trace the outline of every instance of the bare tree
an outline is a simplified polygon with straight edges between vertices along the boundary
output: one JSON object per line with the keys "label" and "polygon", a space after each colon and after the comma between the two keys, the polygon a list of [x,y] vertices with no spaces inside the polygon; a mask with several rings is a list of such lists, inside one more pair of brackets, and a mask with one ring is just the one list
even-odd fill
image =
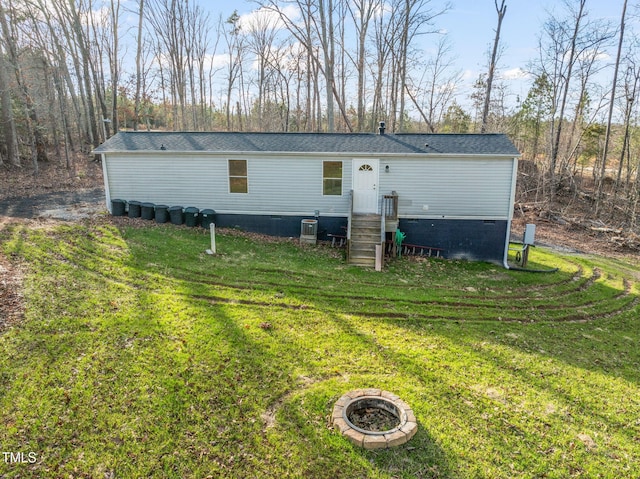
{"label": "bare tree", "polygon": [[256,58],[257,68],[257,94],[256,107],[257,121],[260,128],[263,128],[264,112],[266,99],[269,87],[268,78],[271,70],[280,70],[274,49],[275,47],[274,43],[278,32],[278,19],[273,12],[263,9],[259,9],[252,18],[252,22],[246,26],[248,34],[247,41],[250,52],[254,54]]}
{"label": "bare tree", "polygon": [[428,60],[424,67],[420,80],[407,86],[407,92],[428,128],[430,132],[435,133],[453,99],[456,89],[462,81],[462,74],[461,70],[451,71],[455,60],[449,56],[451,52],[451,46],[447,37],[443,35],[438,42],[434,56]]}
{"label": "bare tree", "polygon": [[609,150],[609,145],[611,133],[611,129],[615,100],[616,94],[618,73],[621,59],[624,39],[626,15],[627,0],[624,0],[623,5],[620,23],[619,34],[619,39],[612,84],[606,130],[602,155],[601,170],[596,193],[596,215],[602,199],[605,176],[606,176],[607,157]]}
{"label": "bare tree", "polygon": [[[186,20],[185,9],[190,5],[174,0],[149,0],[146,5],[145,14],[152,30],[157,39],[156,44],[156,60],[161,70],[162,84],[165,88],[168,82],[169,94],[171,99],[173,128],[178,130],[184,129],[186,120],[186,101],[187,79],[185,69],[185,37],[183,33]],[[169,65],[160,65],[166,61]]]}
{"label": "bare tree", "polygon": [[[112,38],[111,48],[109,48],[109,53],[111,80],[111,92],[112,96],[111,113],[111,120],[114,132],[117,132],[119,128],[118,117],[118,94],[120,74],[119,51],[119,38],[120,0],[110,0],[111,40]],[[103,120],[107,120],[106,116]]]}
{"label": "bare tree", "polygon": [[31,94],[23,71],[18,52],[18,46],[15,40],[17,36],[16,26],[18,22],[15,16],[10,23],[7,19],[4,13],[16,13],[12,9],[12,3],[8,2],[8,10],[0,9],[0,29],[6,50],[7,63],[13,71],[17,85],[24,103],[25,117],[29,134],[28,141],[31,147],[32,163],[34,168],[34,172],[38,173],[38,161],[44,161],[48,160],[46,149],[46,142],[39,127],[39,119],[34,102],[33,96]]}
{"label": "bare tree", "polygon": [[352,2],[347,2],[347,6],[356,31],[358,41],[356,49],[355,62],[357,74],[357,130],[362,132],[365,128],[365,104],[366,82],[366,63],[367,39],[371,21],[376,13],[379,13],[382,7],[382,0],[355,0]]}
{"label": "bare tree", "polygon": [[[301,21],[294,18],[275,0],[261,0],[260,4],[263,8],[276,12],[291,34],[307,49],[307,80],[312,80],[311,72],[317,71],[322,74],[324,81],[325,112],[327,121],[327,131],[335,131],[335,105],[337,104],[347,129],[352,132],[352,127],[347,114],[345,105],[339,93],[336,82],[335,75],[336,44],[335,39],[335,10],[333,0],[296,0],[290,3],[295,5]],[[308,91],[307,96],[319,100],[319,83],[315,81],[315,92]]]}
{"label": "bare tree", "polygon": [[416,39],[423,35],[433,32],[434,20],[450,8],[448,3],[436,10],[432,9],[430,0],[393,0],[383,11],[384,17],[376,21],[375,36],[375,45],[379,50],[377,60],[376,85],[375,89],[381,92],[385,82],[383,75],[388,75],[390,79],[388,84],[387,115],[391,131],[404,131],[404,124],[406,120],[406,97],[409,86],[409,78],[410,68],[415,62],[415,56],[422,53],[414,47]]}
{"label": "bare tree", "polygon": [[626,58],[627,67],[624,82],[624,96],[621,101],[623,105],[624,114],[623,119],[623,127],[624,131],[619,159],[618,169],[614,191],[613,204],[616,204],[616,200],[622,183],[622,175],[626,157],[626,182],[625,189],[628,189],[632,175],[631,154],[630,147],[631,141],[631,119],[640,84],[640,69],[636,66],[635,61],[631,58]]}
{"label": "bare tree", "polygon": [[[5,67],[9,62],[5,60],[6,54],[2,44],[12,41],[4,36],[4,27],[0,32],[0,111],[2,115],[0,119],[2,126],[1,130],[4,138],[4,145],[8,162],[15,166],[20,166],[20,157],[18,147],[18,140],[15,122],[14,120],[11,93]],[[4,7],[0,3],[0,21],[3,25],[6,23]],[[2,164],[2,149],[0,144],[0,164]]]}
{"label": "bare tree", "polygon": [[67,17],[70,21],[71,27],[75,42],[79,55],[75,55],[74,61],[79,65],[78,72],[78,77],[83,80],[85,89],[85,103],[87,107],[90,137],[90,141],[93,146],[97,146],[99,142],[98,123],[92,96],[94,89],[91,83],[91,79],[95,77],[91,74],[91,57],[89,41],[83,29],[81,17],[76,2],[72,0],[69,0],[65,3],[59,3],[60,22],[64,22]]}
{"label": "bare tree", "polygon": [[143,83],[143,67],[142,63],[143,57],[143,28],[144,14],[145,0],[139,0],[138,19],[138,30],[136,38],[136,57],[135,61],[136,65],[135,80],[134,109],[134,130],[138,131],[138,127],[140,115],[141,96]]}
{"label": "bare tree", "polygon": [[[226,78],[227,82],[226,91],[226,126],[229,130],[234,128],[231,114],[232,110],[232,94],[238,79],[241,75],[245,52],[245,41],[241,33],[240,17],[236,10],[230,17],[223,21],[222,17],[219,18],[218,31],[220,35],[225,41],[227,49],[227,63],[226,67],[227,71]],[[238,117],[241,122],[241,111],[238,107]],[[238,90],[244,88],[241,84]],[[235,103],[240,106],[239,100]],[[241,131],[242,126],[238,127]]]}
{"label": "bare tree", "polygon": [[501,28],[504,17],[506,14],[507,7],[504,0],[502,0],[500,6],[498,6],[498,1],[494,0],[496,11],[498,15],[498,20],[497,27],[495,31],[495,37],[486,82],[486,90],[485,94],[481,125],[481,134],[486,132],[490,106],[493,81],[496,68]]}
{"label": "bare tree", "polygon": [[[549,125],[551,141],[548,158],[546,192],[547,198],[551,199],[555,196],[558,185],[558,165],[566,164],[560,160],[561,144],[567,120],[566,116],[572,101],[582,102],[586,98],[586,90],[581,89],[576,95],[574,86],[575,72],[580,72],[583,80],[580,85],[589,85],[584,80],[591,75],[593,62],[600,49],[604,47],[611,37],[611,31],[604,22],[587,22],[586,0],[577,0],[577,5],[571,4],[569,0],[564,3],[569,15],[564,19],[558,15],[550,14],[550,18],[544,25],[544,30],[539,42],[538,76],[545,75],[550,86],[551,96],[551,120]],[[573,111],[580,112],[581,107]],[[565,151],[574,151],[573,147]]]}
{"label": "bare tree", "polygon": [[205,103],[205,93],[202,87],[204,76],[203,70],[207,52],[209,45],[209,14],[204,11],[201,6],[196,5],[185,11],[185,17],[186,23],[185,27],[182,31],[184,38],[186,57],[186,68],[187,66],[191,109],[191,128],[198,130],[205,126],[200,124],[205,120],[201,116],[202,105]]}

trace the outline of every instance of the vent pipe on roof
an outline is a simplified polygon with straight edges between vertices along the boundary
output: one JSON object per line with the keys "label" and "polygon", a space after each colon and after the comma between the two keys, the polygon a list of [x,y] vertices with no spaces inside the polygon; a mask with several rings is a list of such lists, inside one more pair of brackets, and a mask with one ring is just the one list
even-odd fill
{"label": "vent pipe on roof", "polygon": [[385,133],[385,123],[384,121],[380,121],[379,124],[379,133],[380,135],[384,135]]}

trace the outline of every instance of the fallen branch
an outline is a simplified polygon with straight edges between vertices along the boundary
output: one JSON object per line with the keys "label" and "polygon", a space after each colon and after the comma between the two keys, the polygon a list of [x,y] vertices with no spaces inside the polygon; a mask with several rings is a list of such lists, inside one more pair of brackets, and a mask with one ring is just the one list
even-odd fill
{"label": "fallen branch", "polygon": [[618,229],[607,227],[591,227],[590,229],[593,231],[607,233],[613,233],[618,234],[622,233],[622,229]]}

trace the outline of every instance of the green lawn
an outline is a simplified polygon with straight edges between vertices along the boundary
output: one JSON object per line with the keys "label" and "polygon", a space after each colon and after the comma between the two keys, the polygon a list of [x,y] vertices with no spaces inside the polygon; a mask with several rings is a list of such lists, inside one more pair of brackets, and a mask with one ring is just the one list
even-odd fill
{"label": "green lawn", "polygon": [[[560,268],[556,274],[542,274],[508,271],[496,265],[432,259],[395,261],[382,273],[346,266],[340,251],[326,247],[302,247],[292,242],[258,241],[230,232],[217,237],[218,256],[205,255],[210,239],[204,230],[161,226],[119,229],[107,224],[44,228],[13,226],[0,232],[0,252],[24,268],[25,319],[0,334],[0,450],[14,454],[0,457],[0,477],[41,478],[288,478],[640,478],[640,266],[588,256],[564,256],[536,247],[530,257],[530,268]],[[393,450],[365,451],[352,445],[328,424],[333,403],[346,392],[361,387],[383,388],[397,394],[413,408],[420,427],[412,441]]]}

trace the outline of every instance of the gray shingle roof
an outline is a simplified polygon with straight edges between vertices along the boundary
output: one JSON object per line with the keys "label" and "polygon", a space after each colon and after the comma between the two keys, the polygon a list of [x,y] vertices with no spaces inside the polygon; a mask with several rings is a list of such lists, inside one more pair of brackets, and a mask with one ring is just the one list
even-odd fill
{"label": "gray shingle roof", "polygon": [[349,153],[380,154],[384,153],[397,154],[470,154],[519,156],[519,152],[505,134],[387,134],[383,135],[364,133],[262,133],[240,132],[119,132],[93,151],[97,153],[136,151],[158,151],[162,150],[178,152],[272,152]]}

